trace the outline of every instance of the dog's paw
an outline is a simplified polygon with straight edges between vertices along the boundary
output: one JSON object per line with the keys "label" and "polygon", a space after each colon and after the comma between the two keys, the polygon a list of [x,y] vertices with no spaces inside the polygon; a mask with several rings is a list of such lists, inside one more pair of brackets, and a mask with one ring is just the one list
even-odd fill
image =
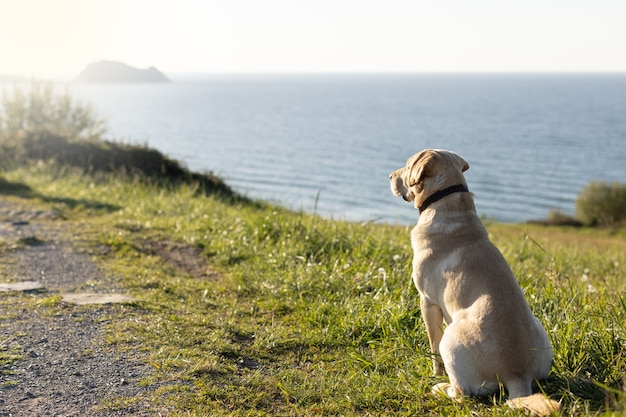
{"label": "dog's paw", "polygon": [[448,398],[458,402],[461,402],[463,399],[463,395],[456,390],[450,383],[439,383],[434,385],[431,391],[434,395],[445,398]]}
{"label": "dog's paw", "polygon": [[506,404],[511,408],[516,409],[524,409],[530,412],[533,416],[552,416],[559,415],[561,408],[561,403],[553,400],[543,394],[539,393],[530,396],[511,399],[507,400]]}

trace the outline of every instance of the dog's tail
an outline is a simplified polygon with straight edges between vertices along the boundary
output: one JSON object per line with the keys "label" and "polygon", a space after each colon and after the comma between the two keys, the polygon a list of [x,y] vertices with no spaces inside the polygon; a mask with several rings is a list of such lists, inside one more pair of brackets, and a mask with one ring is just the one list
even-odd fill
{"label": "dog's tail", "polygon": [[561,408],[561,403],[550,399],[544,395],[539,393],[529,396],[511,399],[506,402],[508,406],[514,409],[524,409],[536,416],[557,416]]}

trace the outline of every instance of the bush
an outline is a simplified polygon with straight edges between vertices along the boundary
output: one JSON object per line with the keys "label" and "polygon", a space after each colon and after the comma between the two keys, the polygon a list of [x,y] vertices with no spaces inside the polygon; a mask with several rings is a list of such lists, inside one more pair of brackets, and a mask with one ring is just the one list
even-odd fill
{"label": "bush", "polygon": [[87,104],[74,100],[66,89],[64,93],[55,92],[52,83],[45,83],[33,82],[26,91],[19,87],[15,87],[11,93],[4,91],[0,109],[0,136],[11,137],[27,132],[46,132],[71,139],[87,139],[100,138],[105,132],[105,120],[96,117],[91,107]]}
{"label": "bush", "polygon": [[626,185],[617,181],[611,184],[604,182],[592,182],[583,189],[576,199],[576,216],[585,224],[591,226],[613,226],[622,223],[626,218]]}

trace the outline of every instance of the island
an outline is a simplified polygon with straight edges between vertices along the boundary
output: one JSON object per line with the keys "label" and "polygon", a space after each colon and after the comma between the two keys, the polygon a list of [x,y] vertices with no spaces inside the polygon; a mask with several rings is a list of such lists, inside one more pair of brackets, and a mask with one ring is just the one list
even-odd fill
{"label": "island", "polygon": [[109,61],[99,61],[88,64],[84,70],[74,80],[80,83],[161,83],[170,81],[164,74],[154,67],[150,67],[146,69],[138,69],[121,62]]}

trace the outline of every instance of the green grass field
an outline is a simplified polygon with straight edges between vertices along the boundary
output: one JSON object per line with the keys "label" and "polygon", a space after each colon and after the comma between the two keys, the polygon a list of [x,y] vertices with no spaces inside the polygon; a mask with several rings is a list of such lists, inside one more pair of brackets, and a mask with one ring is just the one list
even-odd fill
{"label": "green grass field", "polygon": [[[444,378],[432,376],[427,336],[421,318],[418,295],[411,281],[409,227],[332,221],[260,203],[206,196],[191,183],[167,186],[106,174],[91,176],[44,164],[2,172],[1,196],[58,210],[80,249],[88,250],[109,273],[120,278],[126,291],[143,301],[123,308],[123,315],[109,325],[106,341],[112,348],[132,352],[150,364],[154,373],[141,383],[154,386],[153,411],[173,408],[178,416],[321,416],[518,415],[497,398],[470,399],[459,405],[430,395],[431,386]],[[552,398],[563,401],[563,415],[626,415],[624,396],[626,378],[626,235],[624,230],[576,229],[488,223],[488,230],[514,271],[530,305],[548,331],[555,353],[551,374],[540,388]],[[103,406],[121,409],[135,398],[109,399]],[[19,360],[12,352],[0,352],[0,361]],[[10,249],[0,243],[0,252]]]}

